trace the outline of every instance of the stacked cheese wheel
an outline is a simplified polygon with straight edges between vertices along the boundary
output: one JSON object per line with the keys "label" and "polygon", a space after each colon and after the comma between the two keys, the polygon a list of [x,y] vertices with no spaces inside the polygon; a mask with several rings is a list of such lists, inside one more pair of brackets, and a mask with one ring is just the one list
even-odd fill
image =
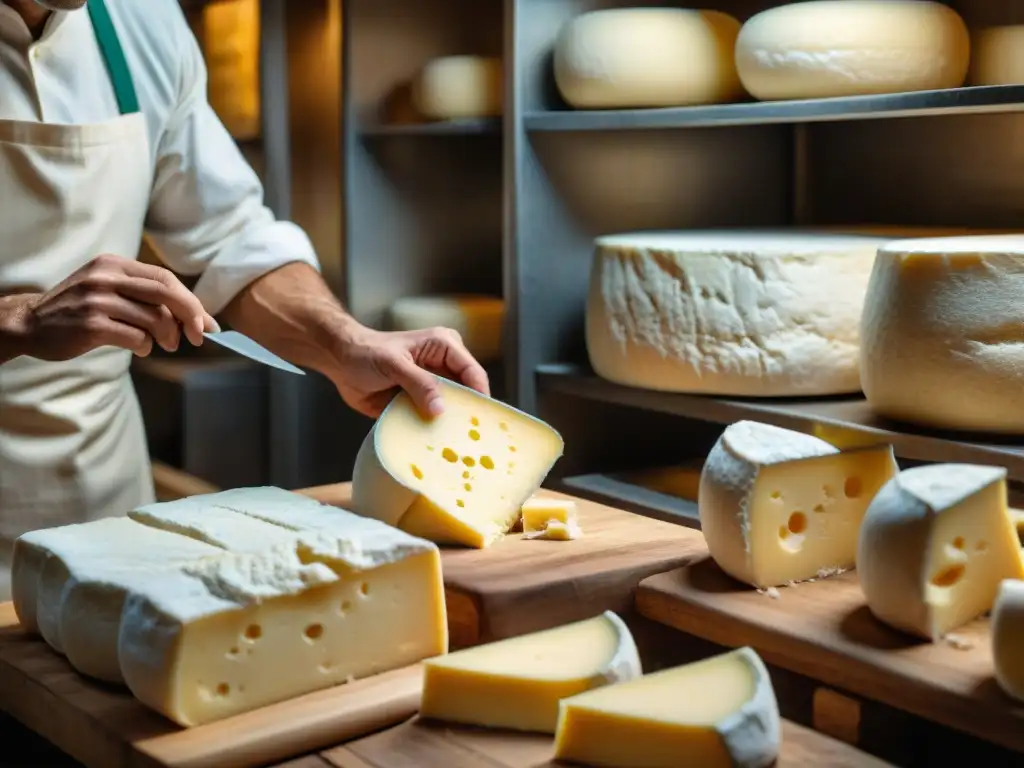
{"label": "stacked cheese wheel", "polygon": [[503,299],[482,295],[441,295],[406,297],[399,299],[389,308],[389,318],[391,329],[401,331],[420,330],[437,326],[448,327],[459,332],[467,348],[481,363],[486,364],[499,360],[502,355],[502,331],[505,309]]}

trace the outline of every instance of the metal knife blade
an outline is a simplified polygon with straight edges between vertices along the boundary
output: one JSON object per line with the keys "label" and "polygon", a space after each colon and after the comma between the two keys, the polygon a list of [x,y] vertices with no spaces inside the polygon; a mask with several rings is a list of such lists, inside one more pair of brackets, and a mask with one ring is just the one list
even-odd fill
{"label": "metal knife blade", "polygon": [[305,375],[304,371],[284,360],[241,333],[234,331],[222,331],[220,332],[204,332],[204,337],[220,345],[237,353],[260,363],[288,372],[300,375]]}

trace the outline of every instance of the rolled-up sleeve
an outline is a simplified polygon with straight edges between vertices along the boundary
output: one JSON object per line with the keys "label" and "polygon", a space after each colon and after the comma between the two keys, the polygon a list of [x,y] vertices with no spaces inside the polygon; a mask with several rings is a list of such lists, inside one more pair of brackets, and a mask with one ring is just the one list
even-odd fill
{"label": "rolled-up sleeve", "polygon": [[210,314],[217,314],[252,281],[286,264],[299,261],[320,269],[312,243],[302,229],[290,222],[276,220],[272,212],[263,204],[263,185],[206,99],[206,68],[196,40],[186,27],[182,36],[183,56],[178,102],[157,149],[155,174],[145,229],[166,265],[181,276],[200,276],[194,291]]}

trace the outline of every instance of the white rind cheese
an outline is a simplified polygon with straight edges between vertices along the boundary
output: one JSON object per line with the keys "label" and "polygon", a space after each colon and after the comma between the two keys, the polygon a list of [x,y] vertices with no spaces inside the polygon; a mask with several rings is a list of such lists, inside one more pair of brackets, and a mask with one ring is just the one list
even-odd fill
{"label": "white rind cheese", "polygon": [[953,9],[939,3],[916,0],[818,0],[776,6],[754,16],[743,25],[736,44],[736,63],[742,84],[754,97],[762,100],[803,99],[891,93],[960,87],[964,83],[970,61],[970,37],[965,23]]}
{"label": "white rind cheese", "polygon": [[438,326],[452,328],[458,332],[467,348],[482,364],[488,364],[502,358],[502,331],[505,309],[504,300],[495,297],[478,295],[403,297],[394,302],[389,309],[390,327],[397,331],[410,331],[427,329]]}
{"label": "white rind cheese", "polygon": [[439,120],[478,118],[500,116],[502,112],[504,83],[502,61],[496,58],[467,55],[442,57],[432,60],[419,72],[412,82],[412,99],[415,107],[424,117]]}
{"label": "white rind cheese", "polygon": [[879,620],[902,631],[934,641],[991,609],[1000,583],[1004,578],[1024,578],[1024,567],[1014,521],[1007,506],[1006,470],[1000,467],[954,464],[938,464],[907,469],[889,481],[873,499],[862,524],[857,561],[860,583],[870,610]]}
{"label": "white rind cheese", "polygon": [[617,615],[607,611],[595,618],[462,650],[425,662],[424,688],[420,710],[420,717],[487,727],[546,733],[555,733],[560,700],[592,689],[638,678],[642,673],[639,654],[629,629]]}
{"label": "white rind cheese", "polygon": [[1002,690],[1009,696],[1019,701],[1024,701],[1024,581],[1017,579],[1006,579],[1000,585],[991,615],[991,637],[995,679]]}
{"label": "white rind cheese", "polygon": [[562,29],[555,44],[553,57],[555,81],[564,99],[573,107],[582,109],[680,106],[735,101],[743,95],[734,61],[734,46],[741,24],[732,16],[716,11],[669,8],[623,8],[585,13],[568,21]]}
{"label": "white rind cheese", "polygon": [[1024,390],[1021,386],[1021,371],[1024,367],[1024,327],[1021,323],[1021,297],[1024,290],[1024,234],[894,241],[880,249],[866,297],[862,323],[861,377],[865,394],[873,410],[886,417],[938,428],[1014,433],[1024,433]]}
{"label": "white rind cheese", "polygon": [[889,445],[842,452],[816,437],[755,422],[739,422],[727,427],[707,458],[702,473],[698,503],[701,525],[710,553],[720,568],[732,577],[762,589],[826,575],[854,567],[861,521],[872,497],[898,469]]}
{"label": "white rind cheese", "polygon": [[564,449],[561,436],[547,424],[505,404],[447,380],[440,378],[446,411],[433,419],[423,418],[404,392],[393,399],[366,437],[358,453],[353,474],[352,504],[354,511],[434,542],[483,548],[503,537],[518,520],[522,504],[537,490]]}
{"label": "white rind cheese", "polygon": [[1024,25],[1014,25],[987,28],[976,32],[972,41],[972,60],[970,84],[975,86],[1024,84]]}
{"label": "white rind cheese", "polygon": [[859,391],[859,321],[875,255],[885,237],[770,231],[701,231],[629,234],[598,238],[593,259],[586,311],[586,341],[591,364],[598,375],[615,383],[654,390],[749,396],[827,395]]}
{"label": "white rind cheese", "polygon": [[781,747],[781,721],[770,677],[758,655],[752,648],[741,649],[683,666],[660,671],[635,680],[586,692],[561,701],[555,747],[555,760],[612,768],[761,768],[775,764]]}

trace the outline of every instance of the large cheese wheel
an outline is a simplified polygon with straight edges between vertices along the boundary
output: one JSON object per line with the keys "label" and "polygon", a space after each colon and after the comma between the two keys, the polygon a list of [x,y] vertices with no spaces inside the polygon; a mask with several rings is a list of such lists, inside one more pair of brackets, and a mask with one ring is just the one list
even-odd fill
{"label": "large cheese wheel", "polygon": [[1024,433],[1024,234],[894,241],[880,249],[865,302],[862,327],[862,383],[872,409],[885,416],[933,427],[1015,433]]}
{"label": "large cheese wheel", "polygon": [[503,102],[503,70],[501,59],[476,56],[465,55],[438,58],[427,63],[412,82],[412,94],[414,106],[425,117],[438,120],[490,117],[501,115]]}
{"label": "large cheese wheel", "polygon": [[398,300],[389,308],[391,329],[403,331],[418,330],[439,326],[452,328],[459,332],[467,348],[481,363],[493,362],[502,356],[502,326],[504,318],[504,302],[500,298],[477,295],[451,295],[447,296],[429,296],[405,297]]}
{"label": "large cheese wheel", "polygon": [[734,18],[718,11],[702,11],[673,8],[630,8],[590,12],[570,20],[562,29],[554,47],[554,76],[560,92],[567,103],[577,108],[667,107],[732,101],[743,95],[734,64],[734,46],[741,24]]}
{"label": "large cheese wheel", "polygon": [[960,87],[965,80],[970,58],[970,36],[962,19],[955,11],[940,3],[915,0],[818,0],[784,5],[761,12],[750,19],[741,30],[736,45],[736,63],[743,86],[756,98],[766,100],[817,98],[902,92]]}
{"label": "large cheese wheel", "polygon": [[621,384],[657,390],[752,396],[824,395],[859,391],[859,323],[864,298],[876,250],[889,239],[865,236],[779,231],[699,231],[621,235],[598,238],[593,259],[586,313],[586,336],[591,365],[600,376]]}
{"label": "large cheese wheel", "polygon": [[976,33],[972,42],[972,63],[970,80],[972,85],[1000,85],[1024,83],[1024,25],[987,28]]}

